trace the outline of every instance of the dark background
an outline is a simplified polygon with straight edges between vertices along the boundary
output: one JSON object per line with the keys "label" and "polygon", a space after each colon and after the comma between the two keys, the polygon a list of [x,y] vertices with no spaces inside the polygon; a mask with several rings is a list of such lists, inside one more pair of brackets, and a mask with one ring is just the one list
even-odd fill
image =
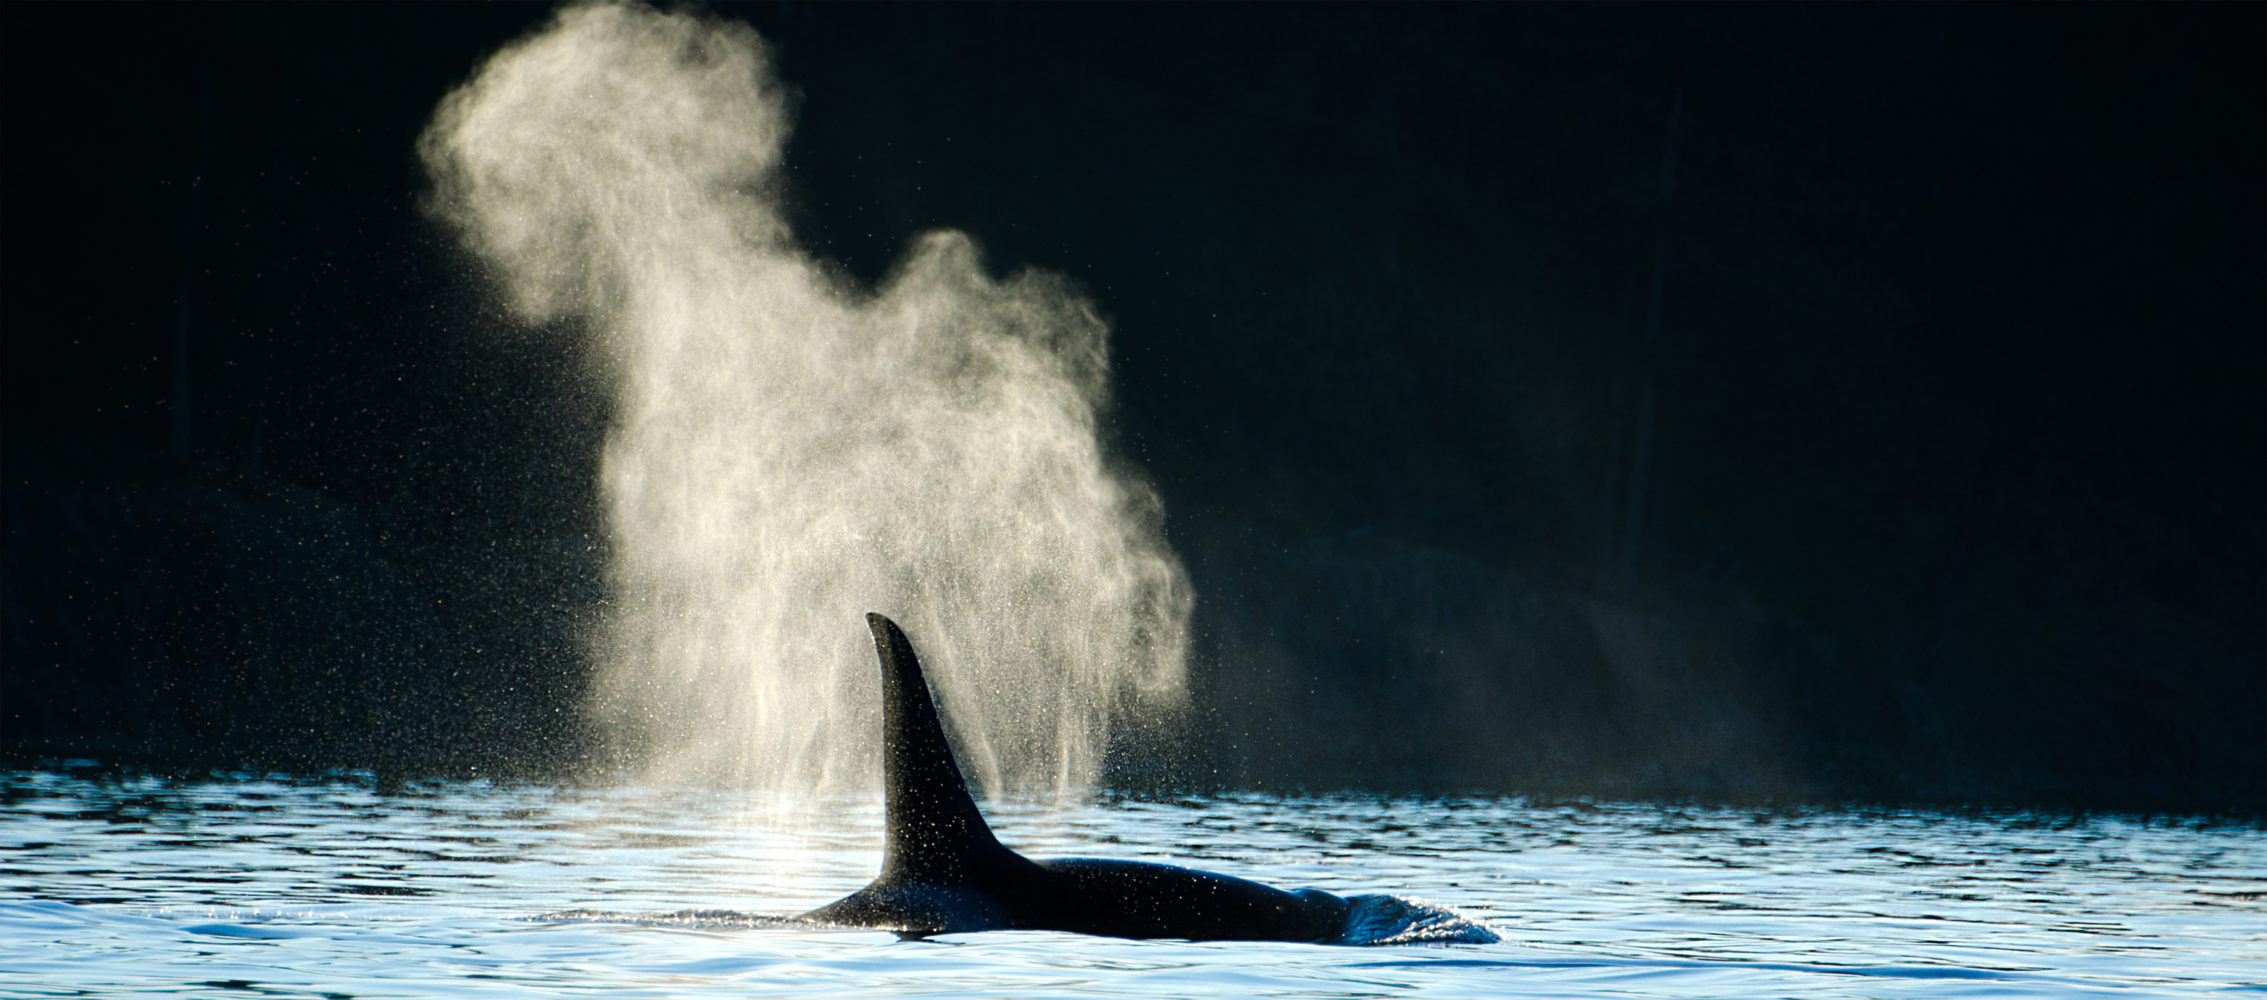
{"label": "dark background", "polygon": [[[795,4],[709,8],[758,27],[795,95],[789,212],[808,246],[873,281],[924,227],[967,229],[999,272],[1035,265],[1073,275],[1114,321],[1110,446],[1158,485],[1199,593],[1195,715],[1170,757],[1121,746],[1121,779],[1612,795],[1994,801],[2175,810],[2267,810],[2267,162],[2267,6],[911,6]],[[0,462],[7,508],[0,750],[20,761],[75,755],[160,764],[558,773],[590,753],[575,710],[604,593],[594,474],[607,399],[567,339],[518,333],[484,299],[478,275],[422,213],[413,141],[434,104],[492,48],[543,21],[544,7],[0,5]]]}

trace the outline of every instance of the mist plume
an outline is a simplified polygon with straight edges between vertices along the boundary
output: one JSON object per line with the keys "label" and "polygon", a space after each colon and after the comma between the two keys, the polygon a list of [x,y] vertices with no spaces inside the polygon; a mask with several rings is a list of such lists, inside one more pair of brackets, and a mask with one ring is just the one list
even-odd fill
{"label": "mist plume", "polygon": [[778,171],[790,121],[762,39],[742,24],[622,4],[566,7],[534,34],[502,48],[441,103],[420,142],[436,212],[489,269],[519,320],[585,331],[616,391],[602,467],[612,557],[593,715],[620,746],[661,775],[811,788],[876,770],[877,680],[863,612],[880,610],[903,623],[924,654],[973,776],[989,784],[1077,786],[1094,780],[1113,724],[1173,710],[1183,699],[1190,586],[1165,541],[1155,493],[1105,460],[1095,426],[1107,392],[1106,324],[1065,280],[1039,271],[989,278],[969,237],[950,231],[922,234],[878,289],[857,288],[798,248],[780,214]]}

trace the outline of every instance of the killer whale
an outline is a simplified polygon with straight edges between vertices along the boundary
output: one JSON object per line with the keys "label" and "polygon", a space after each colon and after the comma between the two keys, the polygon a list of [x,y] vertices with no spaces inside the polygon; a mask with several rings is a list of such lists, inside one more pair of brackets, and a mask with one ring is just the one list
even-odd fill
{"label": "killer whale", "polygon": [[1349,901],[1316,888],[1288,891],[1229,876],[1161,864],[1092,858],[1029,860],[1000,844],[977,809],[949,747],[916,654],[903,632],[888,617],[867,615],[882,670],[886,842],[881,873],[863,890],[799,916],[803,922],[888,929],[908,937],[985,930],[1054,930],[1126,938],[1322,941],[1338,938],[1348,924]]}

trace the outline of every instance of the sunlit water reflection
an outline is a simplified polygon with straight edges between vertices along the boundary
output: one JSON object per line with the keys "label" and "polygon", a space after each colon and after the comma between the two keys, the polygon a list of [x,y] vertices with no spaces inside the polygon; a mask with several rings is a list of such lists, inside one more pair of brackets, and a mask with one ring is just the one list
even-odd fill
{"label": "sunlit water reflection", "polygon": [[0,995],[432,996],[496,994],[1022,996],[1707,996],[2238,995],[2267,993],[2267,834],[2255,827],[2111,817],[1820,810],[1771,811],[1632,804],[1544,804],[1503,799],[1229,796],[1062,807],[999,802],[986,806],[1003,841],[1033,856],[1091,855],[1178,862],[1282,885],[1399,894],[1455,908],[1494,927],[1499,944],[1373,946],[1115,941],[1052,933],[998,932],[902,942],[889,933],[786,925],[775,920],[858,888],[878,867],[881,807],[876,799],[788,800],[708,790],[438,782],[382,791],[368,778],[164,780],[87,771],[0,773]]}

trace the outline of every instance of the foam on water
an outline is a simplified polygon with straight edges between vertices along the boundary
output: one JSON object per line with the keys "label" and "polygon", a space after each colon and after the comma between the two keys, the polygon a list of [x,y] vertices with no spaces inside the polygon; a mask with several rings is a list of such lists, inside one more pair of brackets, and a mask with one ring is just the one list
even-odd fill
{"label": "foam on water", "polygon": [[1349,896],[1350,911],[1346,928],[1335,943],[1351,945],[1386,945],[1435,943],[1492,944],[1502,939],[1483,922],[1451,909],[1386,893]]}

